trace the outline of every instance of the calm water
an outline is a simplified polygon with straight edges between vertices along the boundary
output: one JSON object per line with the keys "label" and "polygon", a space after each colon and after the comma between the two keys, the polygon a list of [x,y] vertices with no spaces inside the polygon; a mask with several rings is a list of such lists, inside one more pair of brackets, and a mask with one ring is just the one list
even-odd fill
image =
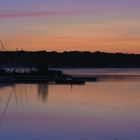
{"label": "calm water", "polygon": [[140,140],[140,80],[128,80],[119,81],[102,81],[91,83],[86,83],[86,85],[80,86],[59,85],[35,84],[34,85],[30,84],[4,85],[0,85],[0,140],[67,140],[113,140],[117,137],[117,140]]}
{"label": "calm water", "polygon": [[98,68],[92,69],[77,69],[79,68],[73,69],[68,69],[70,68],[66,69],[68,68],[64,69],[58,69],[61,70],[65,73],[68,74],[76,75],[80,75],[84,76],[82,75],[89,76],[100,76],[105,75],[109,76],[111,75],[118,76],[116,75],[128,76],[132,75],[133,76],[140,76],[140,69],[133,69],[129,68],[128,70],[127,68],[121,69],[111,68],[101,69],[103,68],[97,69]]}

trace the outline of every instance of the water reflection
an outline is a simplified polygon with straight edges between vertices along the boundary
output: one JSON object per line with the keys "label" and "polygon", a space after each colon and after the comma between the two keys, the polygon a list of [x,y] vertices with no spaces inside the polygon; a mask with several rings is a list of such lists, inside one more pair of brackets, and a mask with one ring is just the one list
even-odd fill
{"label": "water reflection", "polygon": [[47,101],[48,97],[48,85],[46,84],[39,84],[38,87],[38,96],[40,100],[40,97],[42,101],[45,102]]}
{"label": "water reflection", "polygon": [[[18,84],[20,85],[8,84],[0,84],[0,98],[1,110],[2,108],[0,115],[0,125],[1,125],[4,119],[8,108],[11,101],[13,102],[14,100],[14,105],[15,104],[17,108],[19,105],[23,105],[27,104],[33,100],[29,100],[29,96],[31,97],[30,93],[31,94],[32,94],[37,91],[36,95],[39,100],[41,99],[41,100],[44,104],[47,101],[48,97],[48,85],[46,84],[30,85],[31,84],[27,85],[22,84],[24,85],[22,85]],[[35,89],[37,90],[34,90]]]}
{"label": "water reflection", "polygon": [[9,95],[6,103],[4,109],[1,114],[0,121],[0,127],[5,117],[5,115],[9,105],[13,92],[12,91]]}
{"label": "water reflection", "polygon": [[115,81],[108,82],[102,82],[88,83],[83,86],[73,85],[72,87],[69,85],[57,85],[35,84],[21,84],[1,86],[0,89],[0,118],[1,122],[0,131],[0,140],[12,140],[10,139],[19,140],[23,140],[27,139],[31,140],[38,139],[43,140],[47,139],[52,140],[59,140],[57,139],[66,140],[86,140],[84,139],[93,140],[93,139],[100,140],[115,140],[115,138],[119,139],[128,140],[134,139],[136,140],[140,138],[140,132],[139,134],[140,126],[140,114],[139,110],[140,104],[140,90],[139,81],[121,81],[123,82]]}
{"label": "water reflection", "polygon": [[48,98],[48,84],[33,84],[35,85],[29,84],[0,84],[0,103],[2,103],[2,99],[3,97],[1,96],[5,96],[2,92],[6,89],[7,90],[6,94],[7,92],[6,96],[8,93],[14,94],[15,100],[16,105],[18,105],[18,102],[20,102],[20,104],[24,103],[28,103],[28,97],[31,92],[32,95],[32,92],[37,92],[38,97],[39,101],[41,99],[42,102],[46,102]]}

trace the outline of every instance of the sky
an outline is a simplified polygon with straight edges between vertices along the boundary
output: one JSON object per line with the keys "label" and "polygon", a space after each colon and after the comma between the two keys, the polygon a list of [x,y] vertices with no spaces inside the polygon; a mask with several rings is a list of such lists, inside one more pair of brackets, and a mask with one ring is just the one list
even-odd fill
{"label": "sky", "polygon": [[5,45],[6,50],[28,50],[35,51],[39,50],[54,51],[76,51],[74,50],[83,51],[94,51],[117,52],[136,53],[140,53],[140,0],[0,0],[0,35]]}

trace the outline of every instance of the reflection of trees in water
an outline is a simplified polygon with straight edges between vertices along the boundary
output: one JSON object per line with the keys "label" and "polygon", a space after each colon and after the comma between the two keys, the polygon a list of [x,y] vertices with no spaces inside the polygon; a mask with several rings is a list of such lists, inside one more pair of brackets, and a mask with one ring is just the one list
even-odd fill
{"label": "reflection of trees in water", "polygon": [[46,84],[39,84],[38,87],[38,97],[42,99],[43,102],[47,102],[46,101],[48,97],[48,85]]}

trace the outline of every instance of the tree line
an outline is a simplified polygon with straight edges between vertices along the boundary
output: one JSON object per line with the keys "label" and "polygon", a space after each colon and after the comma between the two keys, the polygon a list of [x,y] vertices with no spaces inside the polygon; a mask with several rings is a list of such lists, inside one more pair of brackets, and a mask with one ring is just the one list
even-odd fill
{"label": "tree line", "polygon": [[52,68],[140,68],[140,54],[133,54],[115,53],[95,52],[83,52],[77,51],[65,52],[59,53],[61,52],[53,52],[39,51],[35,52],[23,51],[7,51],[5,52],[0,52],[0,66],[3,67],[44,67],[44,66]]}

